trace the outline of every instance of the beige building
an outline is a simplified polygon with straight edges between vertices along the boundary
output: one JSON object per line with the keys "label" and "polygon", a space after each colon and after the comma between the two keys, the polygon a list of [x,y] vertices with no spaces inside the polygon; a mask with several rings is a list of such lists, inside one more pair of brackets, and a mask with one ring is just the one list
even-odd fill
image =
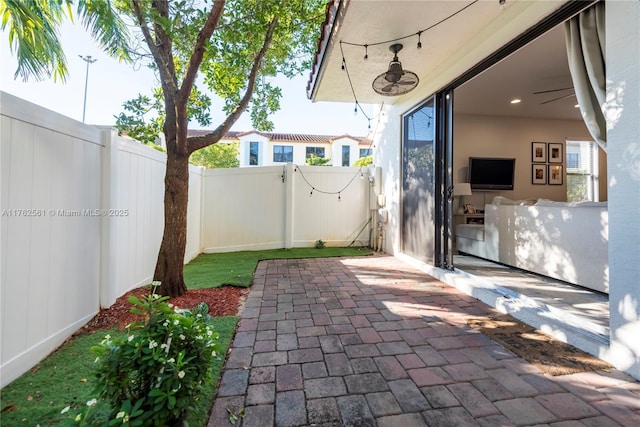
{"label": "beige building", "polygon": [[[315,135],[291,133],[278,133],[260,132],[253,130],[245,132],[230,131],[218,143],[239,143],[239,155],[240,167],[251,166],[270,166],[284,163],[305,164],[307,159],[312,155],[322,158],[331,158],[330,166],[351,166],[360,158],[372,154],[372,141],[365,137],[358,137],[347,135],[334,136],[328,135]],[[197,136],[207,134],[209,130],[189,130],[189,136]]]}

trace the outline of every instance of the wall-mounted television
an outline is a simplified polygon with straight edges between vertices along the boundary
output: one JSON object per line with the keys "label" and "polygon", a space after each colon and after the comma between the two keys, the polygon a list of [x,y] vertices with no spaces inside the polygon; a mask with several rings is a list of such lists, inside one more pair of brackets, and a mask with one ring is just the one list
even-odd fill
{"label": "wall-mounted television", "polygon": [[468,170],[469,176],[469,180],[472,190],[513,190],[514,186],[515,163],[515,159],[511,158],[492,158],[470,157]]}

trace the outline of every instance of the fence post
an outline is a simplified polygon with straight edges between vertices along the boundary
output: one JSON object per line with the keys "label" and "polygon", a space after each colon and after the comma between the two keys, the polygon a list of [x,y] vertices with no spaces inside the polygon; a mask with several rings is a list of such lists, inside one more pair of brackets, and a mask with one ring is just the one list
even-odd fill
{"label": "fence post", "polygon": [[[100,287],[99,292],[101,308],[107,308],[114,302],[118,295],[114,295],[113,283],[116,278],[117,261],[118,257],[115,253],[116,244],[115,239],[116,234],[113,225],[113,221],[110,215],[102,215],[101,222],[101,244]],[[113,201],[116,196],[111,194],[117,188],[116,183],[117,175],[116,170],[117,148],[114,143],[113,138],[115,131],[110,128],[103,128],[102,133],[103,149],[101,163],[101,174],[102,178],[101,187],[101,207],[103,211],[109,212],[109,209],[113,207]]]}
{"label": "fence post", "polygon": [[294,172],[294,167],[293,163],[288,163],[284,166],[283,175],[283,180],[285,184],[285,207],[284,205],[285,213],[284,217],[285,219],[285,235],[284,237],[285,249],[289,249],[293,247],[293,236],[294,232],[293,215],[293,211],[294,203],[293,199],[294,189],[294,181],[295,177]]}

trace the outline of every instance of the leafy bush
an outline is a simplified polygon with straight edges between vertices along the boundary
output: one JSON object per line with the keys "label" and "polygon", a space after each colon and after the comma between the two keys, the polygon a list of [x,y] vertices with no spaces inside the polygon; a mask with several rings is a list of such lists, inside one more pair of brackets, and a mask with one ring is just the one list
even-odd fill
{"label": "leafy bush", "polygon": [[371,155],[367,155],[369,156],[362,157],[358,159],[354,162],[353,166],[365,167],[369,165],[373,164],[373,156]]}
{"label": "leafy bush", "polygon": [[325,158],[317,156],[313,154],[309,154],[311,155],[305,159],[305,161],[307,165],[314,166],[330,166],[331,160],[331,158]]}
{"label": "leafy bush", "polygon": [[207,305],[202,303],[191,310],[174,308],[166,302],[169,297],[160,297],[154,292],[160,282],[154,282],[153,292],[142,300],[133,296],[128,299],[134,306],[132,312],[144,316],[147,322],[136,322],[129,325],[126,338],[114,339],[107,335],[100,345],[92,347],[91,351],[96,355],[99,400],[92,399],[74,421],[84,425],[105,425],[104,405],[108,407],[108,425],[148,426],[153,425],[173,426],[182,424],[198,396],[203,381],[210,377],[209,372],[213,359],[219,356],[218,334],[213,331]]}

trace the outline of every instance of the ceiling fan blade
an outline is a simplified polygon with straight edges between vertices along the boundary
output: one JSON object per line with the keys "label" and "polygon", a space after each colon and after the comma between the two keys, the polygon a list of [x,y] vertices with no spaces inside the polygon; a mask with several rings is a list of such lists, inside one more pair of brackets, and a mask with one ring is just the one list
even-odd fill
{"label": "ceiling fan blade", "polygon": [[568,94],[563,96],[552,99],[541,103],[540,105],[548,104],[549,103],[563,99],[570,97],[575,96],[575,93],[571,93],[573,94]]}
{"label": "ceiling fan blade", "polygon": [[416,81],[414,80],[402,80],[396,83],[399,85],[411,85],[416,84]]}
{"label": "ceiling fan blade", "polygon": [[382,88],[381,87],[381,91],[386,92],[390,92],[393,88],[396,85],[394,84],[388,84],[388,85]]}
{"label": "ceiling fan blade", "polygon": [[563,88],[547,90],[541,91],[533,92],[533,94],[540,94],[549,93],[574,89],[573,87],[566,87],[568,88]]}

